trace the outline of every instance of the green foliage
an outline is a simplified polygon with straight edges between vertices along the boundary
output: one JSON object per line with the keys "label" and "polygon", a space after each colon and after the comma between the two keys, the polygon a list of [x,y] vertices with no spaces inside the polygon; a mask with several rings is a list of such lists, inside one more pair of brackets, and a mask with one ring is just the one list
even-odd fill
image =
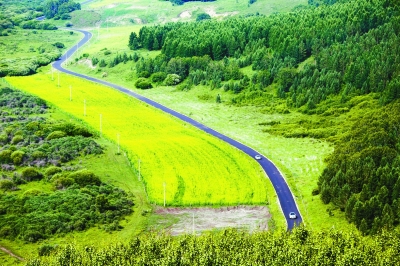
{"label": "green foliage", "polygon": [[79,186],[84,187],[88,185],[100,185],[101,183],[100,179],[92,172],[87,170],[81,170],[72,173],[68,175],[68,178],[70,178],[74,180]]}
{"label": "green foliage", "polygon": [[7,150],[4,150],[0,151],[0,163],[10,163],[12,161],[11,156],[12,152],[13,151],[5,149]]}
{"label": "green foliage", "polygon": [[11,189],[15,188],[15,186],[14,182],[8,179],[0,179],[0,189],[6,191],[13,190]]}
{"label": "green foliage", "polygon": [[169,86],[173,86],[179,84],[181,81],[181,79],[179,75],[175,74],[168,74],[164,81],[165,85]]}
{"label": "green foliage", "polygon": [[46,169],[45,174],[45,176],[49,179],[54,175],[63,171],[62,170],[60,167],[52,166],[50,166],[50,167]]}
{"label": "green foliage", "polygon": [[152,73],[151,80],[152,82],[157,83],[162,83],[165,79],[167,76],[168,75],[164,72],[157,72],[153,74]]}
{"label": "green foliage", "polygon": [[209,14],[205,13],[201,13],[197,15],[196,20],[197,21],[199,21],[211,19],[211,16]]}
{"label": "green foliage", "polygon": [[39,180],[43,177],[42,173],[39,172],[36,168],[32,167],[28,167],[28,168],[23,169],[21,173],[21,176],[25,181],[29,182]]}
{"label": "green foliage", "polygon": [[337,145],[334,152],[327,160],[328,165],[319,179],[319,188],[321,192],[321,198],[324,203],[333,203],[344,211],[349,222],[354,223],[364,234],[375,233],[383,228],[390,228],[400,222],[399,212],[393,212],[393,209],[397,209],[400,198],[400,183],[399,178],[400,156],[399,145],[400,137],[397,129],[400,125],[400,105],[397,101],[377,112],[373,111],[366,114],[350,128]]}
{"label": "green foliage", "polygon": [[[91,185],[80,189],[73,186],[68,189],[48,194],[37,194],[32,195],[26,194],[21,198],[14,194],[4,195],[0,195],[0,204],[3,208],[3,213],[0,213],[0,233],[4,238],[13,239],[18,237],[28,242],[37,242],[38,240],[47,238],[53,235],[67,233],[73,231],[82,231],[97,224],[101,225],[105,225],[117,223],[126,215],[131,213],[133,204],[125,192],[110,185]],[[102,204],[100,209],[98,206],[99,202],[98,198],[102,198]]]}
{"label": "green foliage", "polygon": [[60,49],[65,48],[65,45],[64,44],[60,42],[57,42],[52,45]]}
{"label": "green foliage", "polygon": [[221,99],[220,94],[217,94],[216,99],[216,103],[221,103]]}
{"label": "green foliage", "polygon": [[234,229],[204,234],[200,236],[187,235],[175,236],[153,233],[142,235],[133,239],[127,244],[119,244],[102,247],[81,247],[73,245],[69,245],[62,247],[46,259],[39,258],[33,259],[26,264],[29,266],[60,265],[67,257],[69,264],[92,265],[157,265],[161,262],[170,265],[318,265],[398,265],[400,261],[397,254],[400,237],[399,232],[389,232],[385,231],[370,239],[359,234],[350,232],[340,232],[336,230],[317,232],[301,227],[289,233],[285,231],[269,232],[257,232],[250,234]]}
{"label": "green foliage", "polygon": [[10,157],[14,165],[18,165],[22,164],[24,156],[25,156],[25,152],[21,151],[17,150],[19,151],[14,151],[11,155]]}
{"label": "green foliage", "polygon": [[[48,164],[56,164],[69,161],[79,156],[89,154],[99,154],[103,152],[99,145],[89,138],[93,135],[88,129],[76,124],[68,122],[56,121],[47,121],[42,118],[32,118],[26,117],[30,114],[38,114],[45,113],[47,107],[44,101],[36,97],[28,95],[8,89],[2,89],[0,92],[0,118],[5,122],[0,124],[1,140],[3,145],[0,149],[0,163],[4,164],[25,165],[35,164],[39,166],[44,166]],[[13,115],[19,115],[20,119],[16,120]]]}
{"label": "green foliage", "polygon": [[55,139],[62,138],[66,136],[66,133],[62,131],[56,130],[58,131],[54,131],[49,134],[46,138],[46,140],[50,140]]}
{"label": "green foliage", "polygon": [[26,21],[21,23],[21,25],[20,25],[22,29],[33,29],[50,30],[57,30],[57,27],[54,25],[50,23],[46,22],[42,22],[34,20],[29,20],[31,21]]}
{"label": "green foliage", "polygon": [[136,82],[135,83],[135,87],[139,89],[148,89],[152,88],[152,85],[150,81],[146,78],[145,78],[141,77],[143,78],[138,78]]}
{"label": "green foliage", "polygon": [[69,0],[46,0],[43,7],[43,11],[47,19],[48,18],[52,18],[56,16],[58,17],[62,16],[67,13],[71,12],[75,10],[80,10],[81,8],[80,4]]}

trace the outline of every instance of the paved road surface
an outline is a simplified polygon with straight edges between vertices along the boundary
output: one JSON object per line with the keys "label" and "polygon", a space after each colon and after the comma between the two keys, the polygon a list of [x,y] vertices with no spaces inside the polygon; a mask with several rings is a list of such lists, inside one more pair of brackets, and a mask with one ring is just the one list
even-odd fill
{"label": "paved road surface", "polygon": [[[145,102],[150,105],[174,116],[224,141],[241,150],[253,158],[260,153],[255,150],[241,143],[218,132],[184,115],[166,107],[156,102],[144,97],[125,88],[108,82],[74,72],[63,68],[62,63],[67,59],[65,55],[53,63],[54,68],[65,73],[105,85]],[[262,167],[270,179],[278,196],[281,208],[287,222],[288,229],[292,229],[294,225],[302,222],[302,218],[296,204],[293,196],[285,180],[275,165],[268,159],[262,155],[262,159],[257,161]],[[84,38],[78,43],[79,48],[92,38],[92,33],[82,30],[76,30],[84,34]],[[71,55],[76,51],[77,47],[76,45],[68,50],[66,54]],[[298,217],[294,220],[289,218],[289,212],[295,212]]]}

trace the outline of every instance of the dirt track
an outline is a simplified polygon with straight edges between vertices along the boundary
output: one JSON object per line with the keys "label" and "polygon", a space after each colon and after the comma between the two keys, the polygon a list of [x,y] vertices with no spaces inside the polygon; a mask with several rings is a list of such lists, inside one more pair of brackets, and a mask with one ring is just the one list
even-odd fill
{"label": "dirt track", "polygon": [[16,255],[9,250],[1,246],[0,245],[0,250],[1,250],[13,257],[21,261],[25,261],[24,260],[23,258]]}

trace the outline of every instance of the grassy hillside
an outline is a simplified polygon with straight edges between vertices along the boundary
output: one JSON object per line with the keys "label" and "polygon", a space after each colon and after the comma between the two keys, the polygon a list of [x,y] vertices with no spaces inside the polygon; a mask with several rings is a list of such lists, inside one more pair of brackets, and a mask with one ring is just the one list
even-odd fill
{"label": "grassy hillside", "polygon": [[221,19],[229,16],[253,14],[258,13],[268,15],[277,12],[287,12],[299,5],[307,5],[307,1],[303,0],[289,1],[263,0],[259,0],[249,6],[248,0],[220,0],[212,2],[188,2],[180,6],[173,5],[168,1],[148,0],[140,0],[132,2],[124,1],[116,3],[115,1],[107,0],[93,1],[87,5],[82,6],[82,10],[93,10],[102,16],[101,27],[124,25],[152,23],[160,23],[180,21],[195,21],[198,14],[205,13],[209,14],[212,18]]}
{"label": "grassy hillside", "polygon": [[[1,37],[0,44],[0,76],[11,75],[22,75],[33,74],[39,66],[46,65],[59,57],[65,49],[64,48],[72,46],[81,38],[81,34],[63,30],[31,30],[17,29],[11,29],[7,36]],[[56,43],[61,43],[56,45]]]}

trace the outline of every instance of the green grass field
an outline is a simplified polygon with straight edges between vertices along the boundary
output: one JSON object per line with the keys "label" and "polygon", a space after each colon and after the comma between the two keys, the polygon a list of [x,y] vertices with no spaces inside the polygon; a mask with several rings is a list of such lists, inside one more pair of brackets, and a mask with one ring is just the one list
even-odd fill
{"label": "green grass field", "polygon": [[[6,79],[16,87],[39,96],[69,113],[84,121],[94,128],[99,130],[100,124],[100,114],[102,114],[102,135],[116,142],[119,133],[121,146],[127,150],[130,161],[138,168],[138,160],[141,159],[141,174],[146,185],[149,202],[163,204],[163,184],[166,183],[166,199],[167,205],[197,205],[212,204],[221,205],[252,204],[264,204],[268,201],[266,189],[266,178],[258,165],[252,159],[225,143],[157,110],[149,107],[129,97],[105,87],[62,74],[60,75],[61,87],[57,88],[57,76],[52,82],[50,68],[45,68],[40,74],[28,77],[11,77]],[[73,88],[73,101],[69,100],[69,85]],[[83,116],[83,103],[86,99],[87,116]],[[131,178],[139,178],[136,174]]]}

